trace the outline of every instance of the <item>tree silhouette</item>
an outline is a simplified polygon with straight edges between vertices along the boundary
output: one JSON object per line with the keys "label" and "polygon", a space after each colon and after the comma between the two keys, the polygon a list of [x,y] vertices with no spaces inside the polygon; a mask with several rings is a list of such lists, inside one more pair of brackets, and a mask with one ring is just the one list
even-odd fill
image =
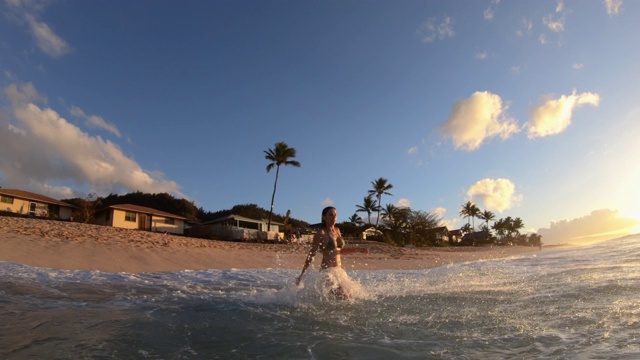
{"label": "tree silhouette", "polygon": [[361,225],[363,222],[362,218],[356,213],[355,213],[349,218],[349,222],[355,225]]}
{"label": "tree silhouette", "polygon": [[275,165],[276,169],[276,173],[270,207],[267,230],[269,232],[273,213],[274,203],[279,173],[280,165],[299,167],[301,166],[299,162],[294,160],[289,159],[296,157],[296,150],[293,148],[289,148],[285,142],[276,142],[273,149],[264,150],[266,160],[270,161],[266,168],[267,174]]}
{"label": "tree silhouette", "polygon": [[487,232],[489,229],[489,222],[494,220],[495,219],[495,215],[493,212],[486,210],[483,211],[478,214],[478,215],[480,219],[485,220],[486,224]]}
{"label": "tree silhouette", "polygon": [[[468,225],[469,224],[471,219],[475,218],[480,212],[479,208],[473,203],[469,201],[468,200],[466,204],[462,205],[462,209],[459,213],[462,217],[467,217],[468,221]],[[474,223],[471,229],[475,228]]]}
{"label": "tree silhouette", "polygon": [[377,212],[378,214],[376,221],[376,227],[378,226],[380,215],[381,209],[381,203],[382,205],[381,199],[382,195],[388,195],[392,196],[393,195],[387,191],[392,189],[393,185],[389,183],[387,179],[381,177],[376,180],[371,182],[373,189],[369,191],[370,196],[376,195],[378,206]]}
{"label": "tree silhouette", "polygon": [[356,205],[357,210],[355,211],[358,212],[363,212],[367,213],[368,217],[368,224],[371,225],[371,213],[378,210],[379,208],[376,200],[373,199],[371,195],[364,197],[363,204],[364,205]]}

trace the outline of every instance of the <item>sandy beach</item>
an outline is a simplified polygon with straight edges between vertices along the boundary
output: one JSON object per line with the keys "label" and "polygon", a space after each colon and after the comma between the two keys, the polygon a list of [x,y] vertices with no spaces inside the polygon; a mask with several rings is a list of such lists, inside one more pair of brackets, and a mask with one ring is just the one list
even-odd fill
{"label": "sandy beach", "polygon": [[[126,272],[130,273],[212,269],[301,269],[309,248],[303,245],[246,243],[200,239],[164,234],[94,225],[27,218],[19,218],[0,216],[0,260],[39,267],[72,270],[95,270],[105,272]],[[530,252],[537,252],[538,248],[512,246],[504,247],[401,248],[374,242],[363,242],[347,246],[369,248],[369,255],[356,254],[342,257],[343,267],[348,270],[417,269],[429,268],[461,262],[509,257]],[[318,266],[321,259],[316,258],[313,265]]]}

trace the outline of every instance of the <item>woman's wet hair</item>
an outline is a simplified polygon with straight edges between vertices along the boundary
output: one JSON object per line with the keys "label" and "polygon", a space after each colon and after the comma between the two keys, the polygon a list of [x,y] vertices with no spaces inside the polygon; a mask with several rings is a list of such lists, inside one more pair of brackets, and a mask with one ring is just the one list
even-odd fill
{"label": "woman's wet hair", "polygon": [[323,228],[326,227],[326,224],[323,217],[326,215],[327,215],[328,211],[332,210],[333,209],[335,210],[336,208],[332,206],[327,206],[322,210],[322,214],[321,223]]}

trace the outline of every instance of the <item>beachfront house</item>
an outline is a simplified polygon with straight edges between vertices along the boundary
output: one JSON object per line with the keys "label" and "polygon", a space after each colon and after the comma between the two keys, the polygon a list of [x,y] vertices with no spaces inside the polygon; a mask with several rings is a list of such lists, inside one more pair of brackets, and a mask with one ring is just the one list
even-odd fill
{"label": "beachfront house", "polygon": [[450,238],[450,242],[452,245],[460,243],[462,239],[462,231],[459,229],[455,229],[457,230],[450,230],[449,233]]}
{"label": "beachfront house", "polygon": [[490,242],[491,238],[491,234],[485,230],[481,230],[483,231],[478,231],[470,233],[465,234],[462,238],[461,245],[474,246],[486,244]]}
{"label": "beachfront house", "polygon": [[186,218],[178,215],[172,214],[151,208],[129,204],[119,204],[110,206],[97,212],[94,219],[95,224],[128,229],[134,229],[157,232],[163,232],[175,234],[184,234]]}
{"label": "beachfront house", "polygon": [[442,245],[446,244],[450,242],[450,234],[448,228],[444,226],[428,229],[425,233],[426,240],[428,244],[435,245]]}
{"label": "beachfront house", "polygon": [[0,212],[3,212],[28,216],[65,220],[70,220],[74,206],[70,204],[39,194],[16,189],[6,189],[0,188]]}
{"label": "beachfront house", "polygon": [[272,221],[270,229],[267,229],[268,221],[264,219],[258,220],[249,218],[233,214],[229,215],[220,217],[203,223],[196,227],[189,229],[187,235],[198,237],[216,239],[224,239],[250,241],[264,241],[270,239],[282,239],[285,235],[280,232],[280,227],[285,225],[282,223]]}
{"label": "beachfront house", "polygon": [[380,236],[382,235],[382,232],[374,227],[370,227],[362,231],[362,240],[366,240],[368,236],[369,237],[373,237]]}

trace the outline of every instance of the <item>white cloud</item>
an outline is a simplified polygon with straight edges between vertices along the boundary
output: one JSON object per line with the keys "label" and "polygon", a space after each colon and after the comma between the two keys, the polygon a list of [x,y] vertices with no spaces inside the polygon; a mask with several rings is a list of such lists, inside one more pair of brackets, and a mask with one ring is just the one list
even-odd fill
{"label": "white cloud", "polygon": [[409,199],[405,198],[401,198],[396,202],[396,206],[402,208],[410,208],[411,206],[411,202]]}
{"label": "white cloud", "polygon": [[540,44],[545,45],[548,43],[546,36],[544,34],[540,34],[539,39]]}
{"label": "white cloud", "polygon": [[334,203],[333,199],[329,198],[325,198],[325,199],[321,201],[321,205],[324,206],[333,206],[334,204]]}
{"label": "white cloud", "polygon": [[407,150],[407,154],[410,155],[414,155],[418,153],[418,147],[416,146],[414,146],[412,147]]}
{"label": "white cloud", "polygon": [[503,106],[501,98],[498,95],[486,92],[475,92],[472,96],[467,99],[461,100],[454,104],[448,119],[441,127],[440,130],[445,138],[451,138],[456,149],[462,149],[468,151],[473,151],[479,148],[485,140],[489,139],[496,136],[506,139],[520,130],[515,121],[506,115],[507,106]]}
{"label": "white cloud", "polygon": [[438,208],[434,208],[431,212],[437,216],[440,220],[440,224],[441,226],[445,226],[450,230],[454,230],[459,228],[458,222],[459,224],[460,219],[457,217],[450,219],[446,219],[444,218],[447,212],[446,208],[440,207],[436,207]]}
{"label": "white cloud", "polygon": [[67,42],[55,33],[51,27],[47,24],[38,20],[37,16],[39,12],[43,11],[43,2],[33,1],[10,0],[6,2],[15,15],[23,21],[27,25],[39,48],[48,55],[54,58],[58,58],[70,52],[71,49]]}
{"label": "white cloud", "polygon": [[165,180],[161,173],[145,170],[134,160],[126,156],[116,144],[85,132],[63,118],[51,108],[41,107],[33,102],[43,98],[31,84],[20,85],[12,84],[4,89],[4,93],[11,101],[11,108],[5,112],[12,115],[0,118],[0,140],[6,153],[0,159],[0,172],[5,180],[5,184],[21,188],[45,190],[50,194],[54,192],[52,183],[58,191],[66,191],[67,183],[72,183],[79,187],[87,187],[90,192],[105,193],[128,191],[165,192],[179,195],[179,185],[173,181]]}
{"label": "white cloud", "polygon": [[573,69],[576,70],[582,70],[584,68],[584,64],[580,63],[574,63],[572,66]]}
{"label": "white cloud", "polygon": [[11,124],[8,124],[8,129],[12,132],[18,135],[26,136],[27,135],[25,130],[18,128]]}
{"label": "white cloud", "polygon": [[420,25],[416,31],[416,34],[421,37],[423,42],[429,43],[433,42],[437,39],[444,40],[442,39],[454,37],[455,33],[453,26],[454,22],[452,18],[445,15],[441,21],[434,17],[430,18],[424,23]]}
{"label": "white cloud", "polygon": [[591,214],[570,220],[551,221],[549,228],[542,228],[538,230],[538,234],[542,236],[543,243],[547,244],[570,243],[576,244],[596,242],[615,238],[630,234],[631,230],[634,226],[640,225],[640,221],[636,219],[620,217],[618,211],[609,209],[592,210]]}
{"label": "white cloud", "polygon": [[479,60],[484,60],[488,59],[488,53],[485,51],[480,52],[476,53],[475,58]]}
{"label": "white cloud", "polygon": [[564,21],[565,21],[563,17],[556,19],[551,13],[543,18],[543,24],[544,24],[551,30],[555,32],[560,32],[564,31],[565,27],[564,26]]}
{"label": "white cloud", "polygon": [[498,5],[499,5],[500,1],[501,0],[492,0],[490,4],[487,8],[483,13],[483,16],[486,21],[491,21],[494,19],[495,15],[495,10]]}
{"label": "white cloud", "polygon": [[121,137],[120,131],[118,129],[115,125],[103,119],[102,117],[95,115],[88,116],[82,109],[74,105],[69,112],[73,115],[85,119],[86,124],[91,127],[105,130],[113,134],[118,137]]}
{"label": "white cloud", "polygon": [[531,138],[541,137],[558,134],[565,130],[570,125],[572,118],[573,110],[581,105],[588,104],[595,106],[599,106],[600,98],[598,94],[588,92],[579,94],[574,90],[571,95],[563,95],[557,99],[549,99],[542,102],[542,104],[532,109],[531,114],[531,118],[525,125],[528,129],[528,137]]}
{"label": "white cloud", "polygon": [[521,29],[516,30],[516,35],[519,36],[525,36],[526,34],[530,34],[533,27],[533,23],[530,19],[524,18],[521,21],[522,25]]}
{"label": "white cloud", "polygon": [[432,214],[433,213],[440,218],[443,218],[445,215],[447,211],[446,208],[441,207],[437,207],[432,210]]}
{"label": "white cloud", "polygon": [[70,48],[66,41],[56,35],[50,27],[45,23],[37,21],[33,15],[27,14],[26,19],[31,31],[35,38],[38,46],[41,50],[50,56],[56,58],[60,57],[70,51]]}
{"label": "white cloud", "polygon": [[21,103],[36,102],[41,102],[46,103],[47,101],[46,97],[40,95],[34,86],[30,83],[16,84],[11,84],[7,86],[4,90],[6,96],[14,107],[20,105]]}
{"label": "white cloud", "polygon": [[515,184],[508,179],[490,179],[486,178],[479,181],[472,185],[467,191],[467,196],[476,202],[484,204],[484,208],[488,210],[495,210],[499,212],[502,212],[512,207],[522,200],[522,196],[517,194],[515,190]]}
{"label": "white cloud", "polygon": [[607,13],[611,18],[611,16],[618,15],[622,6],[623,2],[622,0],[605,0],[604,2],[606,9]]}

